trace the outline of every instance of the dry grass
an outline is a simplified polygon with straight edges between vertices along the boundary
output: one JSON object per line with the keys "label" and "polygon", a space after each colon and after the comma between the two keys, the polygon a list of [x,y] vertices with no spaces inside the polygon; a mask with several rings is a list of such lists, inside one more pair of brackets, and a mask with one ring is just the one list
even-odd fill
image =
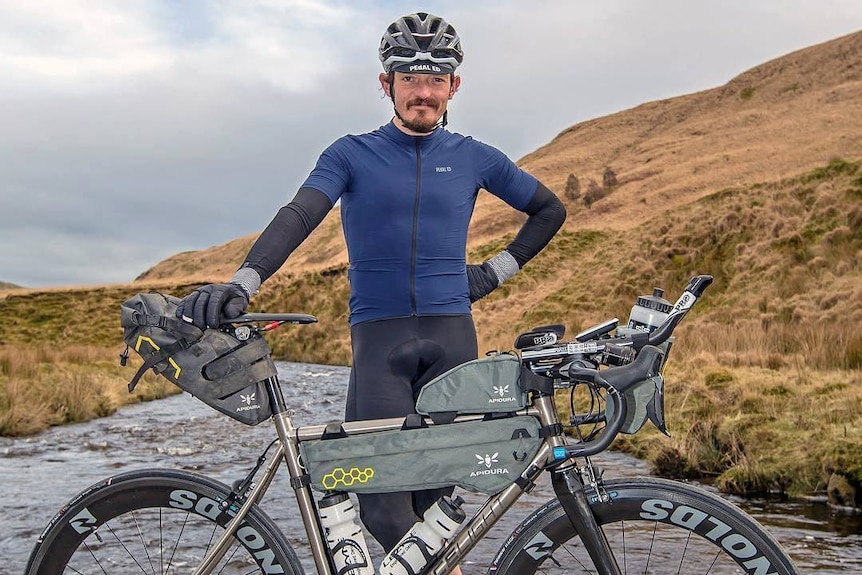
{"label": "dry grass", "polygon": [[[714,478],[721,491],[745,494],[823,492],[833,471],[845,475],[858,484],[862,479],[862,373],[858,370],[808,370],[793,366],[774,369],[759,367],[731,367],[707,352],[679,362],[672,360],[666,374],[666,415],[673,438],[665,439],[654,430],[623,438],[616,446],[650,460],[660,474],[692,478]],[[844,457],[848,451],[856,456]]]}
{"label": "dry grass", "polygon": [[66,349],[42,345],[8,346],[0,347],[0,435],[11,436],[32,434],[51,426],[85,421],[111,414],[121,405],[164,397],[179,390],[166,381],[147,375],[132,395],[127,392],[126,383],[134,372],[131,368],[121,369],[117,364],[117,353],[100,348],[84,346],[72,346]]}

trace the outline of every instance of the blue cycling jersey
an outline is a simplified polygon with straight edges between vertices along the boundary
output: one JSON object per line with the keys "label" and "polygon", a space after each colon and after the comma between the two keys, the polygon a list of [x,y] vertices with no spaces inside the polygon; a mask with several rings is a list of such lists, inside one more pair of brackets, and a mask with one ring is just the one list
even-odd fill
{"label": "blue cycling jersey", "polygon": [[342,223],[349,256],[350,320],[351,325],[376,319],[428,315],[468,314],[470,309],[465,257],[468,226],[479,189],[486,189],[516,209],[523,210],[529,203],[537,189],[537,180],[519,168],[500,151],[476,140],[440,128],[426,136],[407,136],[391,122],[373,132],[342,137],[325,150],[303,186],[320,190],[334,203],[340,199]]}

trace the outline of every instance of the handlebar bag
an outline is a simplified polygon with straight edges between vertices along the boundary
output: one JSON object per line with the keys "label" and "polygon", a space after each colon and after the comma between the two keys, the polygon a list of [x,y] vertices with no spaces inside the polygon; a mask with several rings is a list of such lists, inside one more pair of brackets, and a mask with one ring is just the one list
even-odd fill
{"label": "handlebar bag", "polygon": [[[620,433],[629,434],[635,434],[640,430],[648,418],[663,433],[669,436],[664,419],[664,383],[662,377],[658,376],[641,381],[622,393],[622,398],[626,405],[626,417],[620,429]],[[614,411],[612,402],[607,402],[606,415],[608,422],[613,418]]]}
{"label": "handlebar bag", "polygon": [[201,330],[176,318],[175,314],[180,298],[158,293],[141,293],[121,303],[121,324],[124,330],[124,341],[145,360],[129,384],[130,393],[142,376],[149,368],[211,407],[247,425],[255,425],[271,417],[271,409],[264,381],[277,374],[267,343],[260,335],[254,334],[242,341],[236,338],[232,330],[211,329]]}
{"label": "handlebar bag", "polygon": [[[626,405],[626,416],[619,433],[628,434],[635,434],[640,430],[648,418],[662,433],[669,436],[664,417],[664,380],[660,375],[639,382],[622,393],[622,398]],[[674,339],[672,335],[668,340],[657,346],[663,352],[662,367],[667,360]],[[639,330],[625,327],[621,327],[617,329],[617,335],[630,335],[634,333],[639,333]],[[606,416],[609,421],[613,418],[613,404],[608,402],[606,408]]]}
{"label": "handlebar bag", "polygon": [[473,492],[489,494],[497,493],[512,483],[523,473],[541,445],[540,426],[536,418],[529,416],[515,416],[479,421],[462,422],[411,429],[403,429],[359,434],[343,437],[305,441],[300,444],[302,459],[311,479],[311,486],[318,491],[337,490],[361,493],[407,491],[456,485]]}
{"label": "handlebar bag", "polygon": [[527,394],[520,384],[522,369],[520,360],[515,354],[501,353],[496,355],[466,362],[451,369],[432,380],[422,387],[417,397],[416,408],[417,413],[430,416],[435,422],[448,416],[450,421],[458,414],[473,414],[511,412],[524,408],[527,402]]}

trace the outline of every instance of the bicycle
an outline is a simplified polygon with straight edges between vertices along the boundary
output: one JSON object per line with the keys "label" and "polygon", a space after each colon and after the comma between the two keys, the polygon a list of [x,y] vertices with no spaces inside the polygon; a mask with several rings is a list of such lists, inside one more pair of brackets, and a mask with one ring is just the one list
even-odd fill
{"label": "bicycle", "polygon": [[[531,513],[502,544],[487,571],[494,575],[576,572],[618,575],[625,573],[748,573],[789,575],[797,572],[790,557],[762,526],[731,503],[692,485],[659,478],[607,480],[589,458],[605,450],[621,431],[635,432],[647,417],[664,431],[662,369],[672,332],[710,284],[711,276],[694,276],[663,323],[653,331],[611,335],[618,321],[612,320],[578,334],[573,341],[563,342],[564,326],[542,326],[519,336],[516,345],[526,399],[524,407],[491,419],[522,418],[533,421],[539,436],[534,453],[517,469],[524,469],[494,492],[428,562],[421,574],[447,575],[524,492],[529,492],[543,473],[549,472],[556,497]],[[27,575],[70,573],[280,573],[302,575],[303,567],[288,540],[259,505],[282,463],[287,467],[318,575],[340,575],[326,542],[303,445],[323,445],[333,435],[370,441],[384,433],[403,433],[408,418],[421,429],[443,429],[453,425],[478,425],[489,420],[484,414],[449,414],[448,421],[426,416],[295,427],[275,376],[264,382],[277,437],[264,451],[248,474],[230,487],[198,474],[180,470],[146,469],[118,474],[87,488],[63,507],[43,530],[30,556]],[[281,323],[308,324],[317,320],[304,314],[245,314],[224,329],[243,328],[245,337],[255,337]],[[570,390],[572,414],[564,425],[553,398],[559,390]],[[499,456],[475,453],[480,466]],[[348,479],[340,478],[339,491],[351,491]],[[586,390],[587,408],[574,398]],[[646,386],[653,395],[634,393]],[[633,410],[641,421],[631,422]]]}

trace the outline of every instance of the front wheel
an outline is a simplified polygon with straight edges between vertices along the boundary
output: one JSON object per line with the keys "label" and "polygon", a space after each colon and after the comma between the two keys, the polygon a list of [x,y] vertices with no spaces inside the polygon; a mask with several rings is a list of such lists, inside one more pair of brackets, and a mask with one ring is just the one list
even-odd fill
{"label": "front wheel", "polygon": [[[77,496],[57,514],[39,538],[29,560],[25,575],[90,574],[125,574],[136,573],[159,574],[192,573],[237,510],[235,506],[223,510],[219,504],[228,496],[231,488],[204,477],[183,471],[163,470],[141,470],[118,475],[92,486]],[[254,505],[235,534],[234,542],[213,572],[229,574],[252,573],[302,575],[303,571],[295,553],[268,516]]]}
{"label": "front wheel", "polygon": [[[690,574],[728,575],[758,574],[793,575],[797,572],[791,560],[771,535],[752,518],[723,499],[692,486],[662,479],[645,478],[641,479],[609,481],[604,485],[612,501],[603,504],[595,497],[590,503],[598,524],[607,538],[622,573],[651,575]],[[578,573],[593,574],[597,572],[559,501],[554,499],[534,512],[514,531],[517,535],[505,543],[492,562],[488,573],[496,575],[513,575]]]}

